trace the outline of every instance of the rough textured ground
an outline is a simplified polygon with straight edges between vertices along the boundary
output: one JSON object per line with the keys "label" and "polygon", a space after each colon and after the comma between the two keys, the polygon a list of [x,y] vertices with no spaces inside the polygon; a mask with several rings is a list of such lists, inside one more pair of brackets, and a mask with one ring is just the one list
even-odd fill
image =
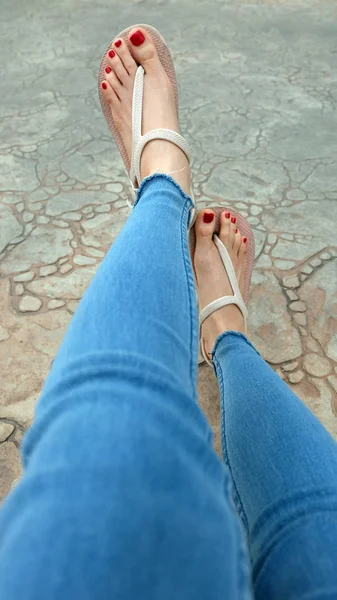
{"label": "rough textured ground", "polygon": [[[126,203],[128,191],[123,165],[112,142],[97,100],[96,78],[100,57],[111,37],[126,25],[148,21],[162,31],[173,51],[181,90],[181,125],[194,150],[194,184],[200,208],[220,197],[247,216],[255,232],[257,248],[251,303],[251,338],[266,359],[336,436],[337,382],[337,174],[336,167],[337,145],[337,50],[336,33],[337,9],[333,2],[303,1],[264,1],[186,0],[117,2],[113,0],[41,2],[0,0],[1,15],[0,144],[0,347],[1,394],[0,409],[0,466],[1,494],[5,494],[20,474],[19,443],[32,418],[34,405],[62,336],[79,300],[107,250],[129,213]],[[200,371],[200,401],[218,433],[218,398],[213,372],[204,367]]]}

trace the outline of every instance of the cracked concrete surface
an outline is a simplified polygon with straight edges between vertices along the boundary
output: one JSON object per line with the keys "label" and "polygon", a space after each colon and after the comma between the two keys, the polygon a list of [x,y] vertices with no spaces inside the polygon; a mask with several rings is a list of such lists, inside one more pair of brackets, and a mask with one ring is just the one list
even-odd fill
{"label": "cracked concrete surface", "polygon": [[[182,130],[194,149],[193,178],[199,208],[218,202],[236,209],[248,218],[256,237],[257,252],[250,307],[250,337],[264,357],[321,420],[333,435],[337,436],[337,143],[336,6],[327,0],[253,0],[245,1],[213,0],[211,11],[208,0],[190,1],[135,0],[125,3],[103,0],[98,4],[71,0],[50,4],[30,0],[29,7],[20,0],[15,5],[0,0],[2,18],[0,25],[2,41],[0,92],[0,354],[1,367],[0,444],[1,496],[5,495],[20,475],[19,443],[33,416],[35,404],[55,353],[77,304],[99,264],[129,214],[127,177],[98,104],[96,77],[101,56],[109,40],[128,24],[148,21],[162,31],[173,52],[179,81]],[[219,449],[219,411],[217,387],[211,370],[202,366],[199,378],[200,401],[214,428]]]}

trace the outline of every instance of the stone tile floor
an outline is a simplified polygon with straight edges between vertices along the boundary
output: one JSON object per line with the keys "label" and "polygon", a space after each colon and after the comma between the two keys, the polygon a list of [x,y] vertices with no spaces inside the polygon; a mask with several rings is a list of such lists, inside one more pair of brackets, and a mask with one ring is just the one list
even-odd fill
{"label": "stone tile floor", "polygon": [[[336,5],[328,0],[245,0],[180,1],[144,0],[119,3],[113,0],[47,3],[0,0],[2,45],[0,91],[0,351],[1,388],[0,413],[0,464],[1,496],[5,495],[20,474],[19,444],[23,433],[31,421],[35,403],[62,336],[82,295],[104,255],[130,212],[126,205],[128,188],[123,166],[109,135],[97,98],[96,76],[101,56],[112,36],[129,24],[148,21],[162,31],[172,50],[180,83],[181,126],[194,149],[194,187],[200,208],[219,201],[244,213],[254,230],[257,246],[251,303],[251,338],[265,358],[333,433],[337,436],[337,168],[337,76]],[[216,446],[219,450],[219,409],[216,382],[210,369],[202,367],[199,379],[200,401],[216,432]]]}

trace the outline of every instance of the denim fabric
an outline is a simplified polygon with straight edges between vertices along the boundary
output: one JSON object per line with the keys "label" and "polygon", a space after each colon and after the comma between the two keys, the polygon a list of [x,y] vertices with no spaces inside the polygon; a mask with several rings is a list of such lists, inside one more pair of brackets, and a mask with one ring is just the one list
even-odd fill
{"label": "denim fabric", "polygon": [[[221,391],[222,426],[225,466],[212,450],[212,433],[196,402],[198,323],[194,284],[186,232],[192,202],[171,178],[156,174],[142,183],[133,212],[100,267],[81,302],[67,332],[44,387],[33,424],[23,444],[24,477],[5,502],[0,514],[0,598],[5,600],[140,599],[148,600],[211,599],[250,600],[251,596],[246,536],[251,554],[256,598],[289,599],[336,598],[337,588],[333,574],[337,535],[336,498],[337,449],[333,439],[272,371],[243,336],[229,332],[218,339],[213,357]],[[229,493],[231,487],[236,508]]]}
{"label": "denim fabric", "polygon": [[323,426],[261,357],[244,335],[236,332],[226,332],[217,339],[213,354],[213,360],[221,395],[221,424],[223,456],[231,477],[234,502],[245,528],[252,565],[252,575],[255,598],[261,600],[271,599],[288,600],[337,598],[337,444]]}

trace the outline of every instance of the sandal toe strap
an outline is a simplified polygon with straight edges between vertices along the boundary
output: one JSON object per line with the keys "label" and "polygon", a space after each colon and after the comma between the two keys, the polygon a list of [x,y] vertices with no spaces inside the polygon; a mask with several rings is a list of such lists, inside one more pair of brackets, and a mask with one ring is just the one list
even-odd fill
{"label": "sandal toe strap", "polygon": [[[178,133],[172,130],[162,128],[154,129],[142,136],[143,91],[144,93],[144,70],[142,66],[139,66],[136,73],[133,91],[132,114],[132,151],[130,171],[129,176],[134,199],[141,182],[140,163],[141,165],[141,156],[146,144],[153,140],[159,139],[168,141],[174,144],[182,150],[190,162],[191,151],[187,141]],[[193,205],[191,208],[189,220],[189,228],[193,226],[196,216],[196,211],[195,200],[191,189],[190,194]]]}
{"label": "sandal toe strap", "polygon": [[243,314],[245,331],[247,331],[247,325],[248,311],[241,294],[232,261],[226,248],[217,235],[214,235],[214,241],[217,247],[231,286],[234,294],[221,297],[211,302],[200,311],[199,317],[200,339],[200,349],[203,357],[208,364],[212,366],[204,346],[204,342],[201,336],[201,326],[208,317],[216,311],[225,306],[232,305],[236,305]]}

